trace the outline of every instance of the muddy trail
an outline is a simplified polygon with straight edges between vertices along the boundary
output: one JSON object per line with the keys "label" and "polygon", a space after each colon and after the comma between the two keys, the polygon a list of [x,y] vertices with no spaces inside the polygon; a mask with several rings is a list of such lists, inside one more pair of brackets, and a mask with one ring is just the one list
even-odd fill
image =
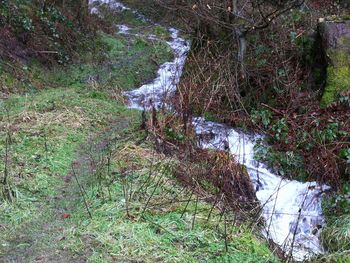
{"label": "muddy trail", "polygon": [[106,155],[111,144],[117,141],[123,141],[121,137],[130,126],[130,120],[126,117],[120,117],[110,124],[110,127],[99,133],[94,135],[83,144],[77,152],[75,160],[72,164],[70,173],[63,177],[58,178],[61,183],[56,186],[56,195],[44,197],[36,202],[39,213],[29,222],[15,232],[10,240],[2,240],[2,248],[6,248],[0,255],[0,262],[74,262],[79,263],[86,262],[92,253],[93,245],[93,239],[87,235],[85,236],[80,236],[80,242],[85,248],[80,248],[79,253],[74,253],[64,242],[70,234],[74,233],[75,228],[82,222],[73,218],[75,214],[81,213],[86,218],[93,217],[89,209],[89,205],[86,201],[85,197],[86,193],[85,189],[95,180],[94,176],[101,161]]}

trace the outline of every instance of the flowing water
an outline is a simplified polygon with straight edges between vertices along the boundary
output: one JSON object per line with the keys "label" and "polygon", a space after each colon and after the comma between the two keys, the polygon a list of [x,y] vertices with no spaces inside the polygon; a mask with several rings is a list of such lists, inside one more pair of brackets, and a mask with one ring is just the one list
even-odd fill
{"label": "flowing water", "polygon": [[320,231],[325,222],[322,215],[321,202],[322,192],[329,187],[320,185],[315,182],[302,183],[297,181],[284,179],[270,171],[264,164],[257,162],[254,158],[254,147],[258,139],[262,137],[258,135],[249,135],[222,124],[206,121],[202,118],[195,118],[194,123],[197,134],[208,134],[212,136],[200,136],[211,139],[200,143],[203,148],[223,149],[228,143],[230,151],[240,163],[246,166],[248,173],[251,177],[256,190],[256,195],[263,208],[263,215],[266,221],[264,235],[268,238],[270,238],[276,243],[285,251],[291,253],[295,260],[302,260],[323,252],[320,242]]}
{"label": "flowing water", "polygon": [[[304,183],[293,180],[284,179],[271,171],[263,164],[258,162],[254,158],[254,146],[261,135],[250,135],[223,124],[207,121],[200,117],[193,119],[193,124],[198,135],[210,135],[200,137],[210,138],[205,141],[200,141],[200,146],[204,148],[221,149],[228,145],[231,152],[240,163],[246,166],[247,170],[253,181],[256,191],[256,195],[263,208],[262,214],[266,221],[264,235],[279,245],[287,252],[292,254],[294,259],[301,260],[323,252],[319,237],[324,221],[322,214],[321,201],[322,192],[329,187],[320,185],[315,182],[308,182]],[[178,29],[170,28],[171,39],[167,42],[174,52],[174,60],[160,66],[156,78],[149,83],[124,94],[129,98],[129,107],[141,110],[153,107],[157,108],[165,104],[169,97],[174,95],[182,73],[187,54],[190,48],[189,42],[180,37]],[[119,2],[104,0],[111,7],[122,11],[130,9]],[[122,25],[118,25],[120,34],[128,34],[129,27]],[[140,19],[145,20],[143,16],[134,11]],[[153,39],[157,38],[152,35],[147,37]]]}

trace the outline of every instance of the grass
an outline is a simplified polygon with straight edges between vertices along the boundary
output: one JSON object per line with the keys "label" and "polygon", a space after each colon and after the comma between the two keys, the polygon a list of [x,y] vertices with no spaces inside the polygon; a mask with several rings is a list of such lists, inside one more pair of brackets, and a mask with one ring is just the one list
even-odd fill
{"label": "grass", "polygon": [[88,83],[105,91],[110,93],[112,87],[118,90],[129,90],[137,87],[155,77],[159,65],[172,59],[172,52],[170,47],[163,41],[151,41],[141,37],[129,37],[120,35],[116,36],[110,35],[103,33],[99,33],[94,49],[84,55],[84,59],[88,63],[79,63],[56,69],[48,74],[39,69],[36,73],[34,69],[32,74],[41,80],[48,79],[57,86],[61,85],[82,88]]}
{"label": "grass", "polygon": [[342,193],[340,192],[336,194],[338,195],[328,196],[324,199],[322,204],[324,213],[326,218],[327,224],[323,230],[321,236],[322,243],[325,248],[327,252],[322,259],[326,262],[350,262],[350,219],[348,194],[349,186],[344,182],[344,192]]}
{"label": "grass", "polygon": [[[2,102],[1,107],[9,109],[9,122],[1,110],[0,121],[1,128],[10,127],[12,141],[9,154],[11,159],[9,168],[10,176],[10,184],[18,196],[13,204],[6,202],[0,204],[0,221],[5,230],[1,234],[9,237],[15,233],[21,226],[36,217],[39,208],[34,204],[42,202],[57,195],[57,185],[62,184],[63,177],[68,174],[71,164],[75,157],[77,148],[93,133],[108,126],[113,119],[119,116],[133,113],[115,101],[91,98],[90,93],[83,94],[71,88],[64,88],[60,89],[48,89],[32,95],[24,96],[12,96],[6,102]],[[4,156],[5,129],[1,129],[1,156]],[[1,162],[1,171],[5,163]]]}
{"label": "grass", "polygon": [[[329,224],[323,232],[324,241],[324,245],[331,251],[334,252],[339,251],[343,251],[345,250],[350,251],[350,216],[345,214],[344,214],[333,220],[333,222],[329,222]],[[350,256],[349,259],[350,261]]]}
{"label": "grass", "polygon": [[[160,64],[172,58],[172,52],[164,41],[150,41],[142,37],[128,37],[99,32],[94,40],[85,39],[92,48],[81,53],[79,63],[48,69],[43,68],[38,62],[34,61],[29,65],[17,66],[18,70],[14,71],[10,62],[3,62],[0,79],[2,90],[11,95],[0,101],[0,152],[1,160],[5,160],[5,146],[8,132],[11,137],[8,166],[10,187],[16,198],[11,201],[1,199],[0,204],[0,258],[13,250],[16,256],[25,256],[25,252],[16,250],[30,246],[39,251],[53,250],[60,245],[46,241],[57,237],[57,228],[67,228],[61,218],[62,214],[52,207],[66,207],[71,206],[55,199],[61,199],[64,178],[69,172],[78,150],[92,135],[110,126],[113,120],[125,117],[131,121],[138,118],[139,113],[128,109],[124,106],[121,91],[136,87],[154,77]],[[0,161],[0,170],[4,171],[5,161]],[[45,233],[41,230],[44,224],[49,228]],[[21,233],[27,233],[23,238]],[[74,198],[71,202],[77,202]],[[22,76],[18,79],[17,74]]]}
{"label": "grass", "polygon": [[[132,40],[126,44],[126,39],[122,37],[122,41],[117,41],[116,39],[109,36],[104,35],[101,39],[103,46],[109,47],[108,62],[101,65],[97,65],[77,68],[73,66],[71,76],[77,81],[86,81],[86,77],[93,75],[94,81],[103,86],[114,86],[124,90],[129,90],[138,86],[154,77],[159,65],[172,59],[172,53],[170,47],[163,42],[158,41],[150,42],[142,38],[138,37]],[[60,76],[59,77],[64,78],[64,76]]]}

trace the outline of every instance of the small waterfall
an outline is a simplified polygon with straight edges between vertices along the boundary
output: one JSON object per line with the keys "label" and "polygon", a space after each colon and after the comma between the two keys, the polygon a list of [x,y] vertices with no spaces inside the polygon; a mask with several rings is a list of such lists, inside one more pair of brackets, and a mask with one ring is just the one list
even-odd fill
{"label": "small waterfall", "polygon": [[195,118],[194,123],[197,134],[211,134],[210,140],[201,143],[202,148],[224,149],[224,144],[229,145],[230,152],[236,157],[237,161],[245,166],[254,184],[256,191],[256,195],[262,206],[263,210],[263,215],[266,222],[264,231],[264,235],[269,238],[282,247],[284,251],[291,252],[295,260],[301,260],[324,252],[320,243],[320,230],[325,223],[322,215],[321,202],[321,198],[323,191],[330,188],[313,182],[308,182],[304,183],[293,180],[284,179],[270,171],[264,164],[257,162],[254,158],[254,147],[257,140],[262,138],[258,135],[251,135],[241,132],[222,124],[206,121],[202,118]]}

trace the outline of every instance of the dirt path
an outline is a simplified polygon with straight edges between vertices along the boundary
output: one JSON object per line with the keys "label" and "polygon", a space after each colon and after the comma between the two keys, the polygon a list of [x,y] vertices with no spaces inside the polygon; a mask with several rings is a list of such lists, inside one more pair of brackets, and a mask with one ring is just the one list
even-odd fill
{"label": "dirt path", "polygon": [[70,262],[86,262],[92,252],[92,247],[91,238],[84,236],[80,236],[80,244],[84,244],[84,248],[80,248],[78,253],[73,253],[74,249],[65,244],[68,235],[80,224],[79,220],[75,220],[71,217],[76,211],[86,211],[86,218],[90,218],[85,208],[80,189],[77,183],[77,178],[80,185],[85,188],[93,182],[93,174],[100,159],[117,134],[122,133],[129,125],[129,121],[127,117],[117,120],[106,130],[94,136],[94,139],[89,140],[78,150],[75,161],[72,164],[76,176],[73,176],[73,172],[60,179],[62,183],[56,187],[57,194],[51,197],[44,197],[37,203],[40,213],[31,221],[25,224],[20,230],[16,232],[11,240],[7,240],[7,249],[0,258],[0,262]]}

